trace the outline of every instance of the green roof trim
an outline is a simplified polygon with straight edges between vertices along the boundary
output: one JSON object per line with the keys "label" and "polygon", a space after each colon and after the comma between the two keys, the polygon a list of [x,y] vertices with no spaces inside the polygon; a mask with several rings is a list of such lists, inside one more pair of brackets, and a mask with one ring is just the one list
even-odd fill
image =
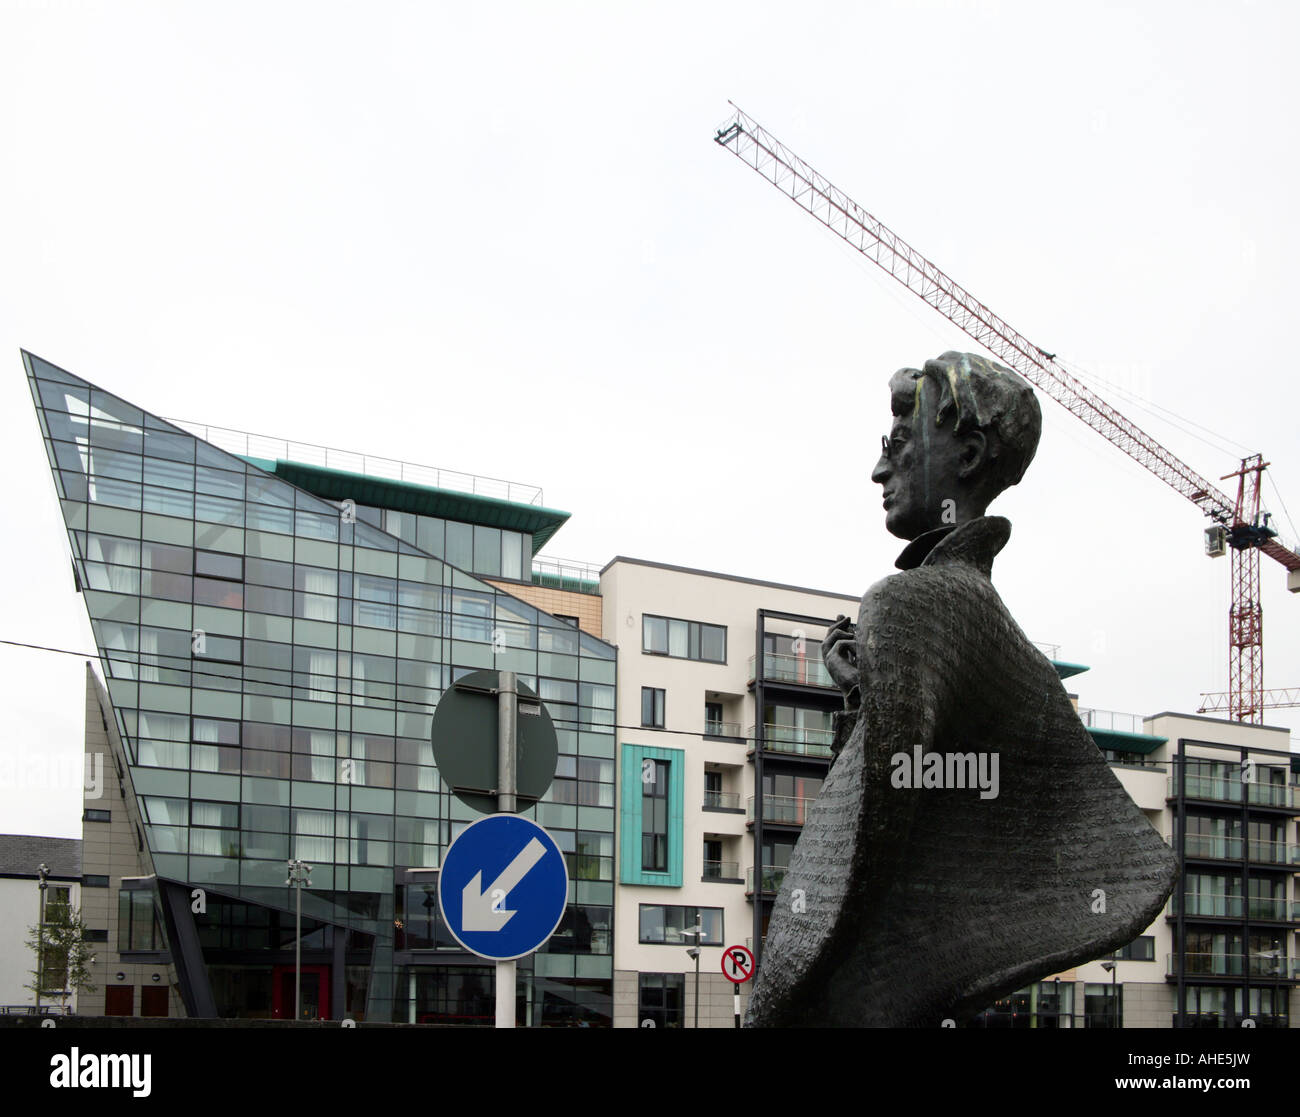
{"label": "green roof trim", "polygon": [[494,498],[282,460],[271,463],[249,458],[254,464],[323,499],[338,501],[351,499],[358,504],[524,532],[531,536],[534,556],[570,517],[568,512]]}
{"label": "green roof trim", "polygon": [[1138,754],[1151,754],[1161,745],[1167,743],[1168,738],[1158,736],[1121,731],[1088,727],[1088,731],[1099,748]]}
{"label": "green roof trim", "polygon": [[1051,660],[1052,665],[1056,669],[1059,678],[1063,680],[1090,670],[1089,666],[1061,661]]}

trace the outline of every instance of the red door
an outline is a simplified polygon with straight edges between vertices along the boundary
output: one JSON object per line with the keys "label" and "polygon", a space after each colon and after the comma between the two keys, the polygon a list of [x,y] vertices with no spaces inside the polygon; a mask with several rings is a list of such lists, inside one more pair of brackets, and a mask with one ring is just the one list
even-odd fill
{"label": "red door", "polygon": [[[303,965],[301,969],[301,1004],[300,1020],[329,1019],[330,965]],[[273,967],[273,1017],[279,1019],[294,1019],[296,969],[293,965]]]}

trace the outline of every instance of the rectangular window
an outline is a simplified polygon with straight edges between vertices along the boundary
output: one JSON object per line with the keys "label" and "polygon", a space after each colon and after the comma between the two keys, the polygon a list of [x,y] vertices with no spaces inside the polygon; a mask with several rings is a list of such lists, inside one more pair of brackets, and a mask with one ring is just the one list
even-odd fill
{"label": "rectangular window", "polygon": [[83,934],[83,942],[95,942],[106,943],[108,940],[108,933],[107,929],[91,929],[87,928]]}
{"label": "rectangular window", "polygon": [[1127,944],[1114,955],[1117,960],[1140,961],[1155,961],[1155,941],[1154,936],[1144,935]]}
{"label": "rectangular window", "polygon": [[688,906],[654,905],[641,904],[639,910],[639,942],[649,944],[661,944],[691,946],[694,941],[693,936],[684,936],[681,932],[691,929],[698,919],[703,931],[702,941],[704,945],[723,946],[723,909]]}
{"label": "rectangular window", "polygon": [[641,691],[642,701],[642,709],[641,722],[642,726],[649,727],[663,728],[665,724],[665,690],[660,688],[643,687]]}
{"label": "rectangular window", "polygon": [[109,877],[105,875],[85,874],[82,879],[82,883],[83,887],[90,887],[105,888],[109,887]]}
{"label": "rectangular window", "polygon": [[668,872],[668,807],[669,761],[645,758],[642,763],[642,870]]}
{"label": "rectangular window", "polygon": [[685,974],[640,973],[638,977],[638,1026],[662,1028],[680,1028],[684,1026],[685,1008]]}
{"label": "rectangular window", "polygon": [[718,663],[726,663],[726,627],[704,623],[643,614],[643,653]]}
{"label": "rectangular window", "polygon": [[1090,1028],[1122,1028],[1122,986],[1100,983],[1087,983],[1085,987],[1085,1027]]}
{"label": "rectangular window", "polygon": [[210,551],[196,550],[194,554],[194,568],[193,573],[197,576],[238,582],[243,580],[243,560],[242,556]]}
{"label": "rectangular window", "polygon": [[83,821],[88,822],[111,822],[111,811],[104,809],[88,809],[83,810]]}

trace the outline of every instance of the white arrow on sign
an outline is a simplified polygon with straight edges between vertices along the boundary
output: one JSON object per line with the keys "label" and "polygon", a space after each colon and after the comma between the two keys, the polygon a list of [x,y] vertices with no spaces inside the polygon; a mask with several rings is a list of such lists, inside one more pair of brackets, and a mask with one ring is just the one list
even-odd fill
{"label": "white arrow on sign", "polygon": [[505,900],[509,893],[545,854],[545,846],[534,836],[486,891],[481,888],[482,871],[475,874],[462,891],[462,930],[466,932],[483,932],[500,931],[516,912],[503,910]]}

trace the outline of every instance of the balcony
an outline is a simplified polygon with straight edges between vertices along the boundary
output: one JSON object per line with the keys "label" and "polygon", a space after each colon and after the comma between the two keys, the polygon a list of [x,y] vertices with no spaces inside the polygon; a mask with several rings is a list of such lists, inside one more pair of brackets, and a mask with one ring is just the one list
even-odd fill
{"label": "balcony", "polygon": [[[761,890],[764,895],[775,895],[779,890],[786,871],[786,867],[769,867],[762,869],[761,882]],[[745,883],[746,893],[751,895],[754,891],[754,869],[752,866],[746,870]]]}
{"label": "balcony", "polygon": [[1300,871],[1300,847],[1283,841],[1252,840],[1248,841],[1248,855],[1251,862],[1280,866],[1296,866]]}
{"label": "balcony", "polygon": [[703,860],[702,880],[706,881],[734,883],[740,881],[739,862]]}
{"label": "balcony", "polygon": [[[1243,842],[1240,837],[1199,834],[1188,834],[1185,849],[1186,856],[1195,858],[1241,862],[1243,855]],[[1250,862],[1267,865],[1300,867],[1300,847],[1285,842],[1252,839],[1244,846]],[[1177,848],[1172,837],[1166,835],[1165,839],[1173,848]]]}
{"label": "balcony", "polygon": [[[1214,894],[1199,894],[1185,897],[1187,917],[1223,918],[1242,919],[1244,911],[1246,919],[1287,922],[1287,901],[1283,898],[1277,898],[1230,896]],[[1170,902],[1170,916],[1178,915],[1180,897],[1175,893]]]}
{"label": "balcony", "polygon": [[[778,653],[768,652],[763,655],[763,681],[788,683],[833,689],[838,689],[821,660]],[[756,656],[750,656],[749,661],[749,681],[754,683],[759,677],[756,673]]]}
{"label": "balcony", "polygon": [[[769,794],[763,796],[762,803],[763,818],[765,823],[770,823],[799,826],[804,824],[808,806],[815,801],[815,797],[807,796],[784,796]],[[755,817],[754,809],[755,797],[750,797],[747,802],[747,822],[752,823]]]}
{"label": "balcony", "polygon": [[738,738],[742,736],[740,723],[727,721],[706,721],[703,735],[707,737],[725,737]]}
{"label": "balcony", "polygon": [[[1238,861],[1242,859],[1243,842],[1241,838],[1201,834],[1190,834],[1186,836],[1185,853],[1187,857],[1217,860]],[[1166,835],[1164,840],[1172,847],[1177,849],[1174,837]]]}
{"label": "balcony", "polygon": [[709,810],[738,811],[740,807],[740,793],[709,790],[705,789],[702,809]]}
{"label": "balcony", "polygon": [[[769,752],[829,759],[832,755],[830,746],[833,739],[833,731],[826,729],[764,724],[764,751]],[[751,743],[756,742],[756,726],[750,726],[746,735]]]}
{"label": "balcony", "polygon": [[[1189,953],[1186,957],[1185,976],[1230,977],[1241,977],[1246,973],[1253,978],[1270,978],[1280,980],[1294,980],[1300,977],[1300,960],[1277,957],[1270,954],[1258,954],[1247,956],[1236,954]],[[1166,975],[1170,977],[1177,977],[1180,954],[1172,953],[1167,955]]]}
{"label": "balcony", "polygon": [[[1187,774],[1185,788],[1186,796],[1190,798],[1231,803],[1242,803],[1244,794],[1246,804],[1295,810],[1297,802],[1296,788],[1281,784],[1242,781],[1234,778],[1226,779]],[[1167,797],[1174,800],[1178,793],[1178,775],[1170,775],[1167,782]]]}

